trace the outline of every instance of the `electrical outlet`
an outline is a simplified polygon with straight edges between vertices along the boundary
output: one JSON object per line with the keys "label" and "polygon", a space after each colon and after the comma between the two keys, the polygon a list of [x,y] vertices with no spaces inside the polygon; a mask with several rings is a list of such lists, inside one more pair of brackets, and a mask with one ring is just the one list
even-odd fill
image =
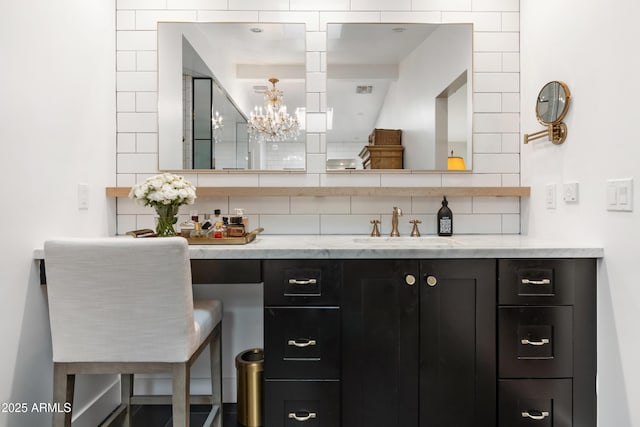
{"label": "electrical outlet", "polygon": [[556,207],[556,184],[554,183],[550,183],[545,186],[545,205],[547,209],[555,209]]}
{"label": "electrical outlet", "polygon": [[577,182],[571,182],[563,184],[563,200],[568,203],[574,203],[578,202],[578,190],[579,186]]}
{"label": "electrical outlet", "polygon": [[607,190],[606,199],[607,210],[612,211],[633,211],[633,178],[628,178],[626,179],[611,179],[607,181],[606,192]]}

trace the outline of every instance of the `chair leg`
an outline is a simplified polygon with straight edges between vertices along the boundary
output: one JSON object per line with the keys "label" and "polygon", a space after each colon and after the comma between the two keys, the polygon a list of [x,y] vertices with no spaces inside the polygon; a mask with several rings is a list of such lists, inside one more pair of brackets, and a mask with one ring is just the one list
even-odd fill
{"label": "chair leg", "polygon": [[222,347],[221,343],[222,335],[222,324],[219,324],[217,333],[214,333],[209,344],[210,354],[210,369],[212,393],[212,406],[218,406],[218,414],[214,420],[213,427],[222,427],[222,411],[223,407],[222,394]]}
{"label": "chair leg", "polygon": [[190,419],[190,369],[187,363],[177,363],[173,365],[173,379],[172,402],[172,409],[173,427],[189,427]]}
{"label": "chair leg", "polygon": [[131,398],[133,396],[134,378],[134,374],[121,374],[121,403],[126,406],[125,413],[125,417],[123,422],[122,427],[131,427],[132,423]]}
{"label": "chair leg", "polygon": [[71,427],[71,421],[72,413],[75,379],[75,375],[67,373],[67,368],[64,364],[54,363],[53,390],[53,402],[59,405],[60,409],[70,405],[70,411],[57,411],[53,413],[52,427]]}

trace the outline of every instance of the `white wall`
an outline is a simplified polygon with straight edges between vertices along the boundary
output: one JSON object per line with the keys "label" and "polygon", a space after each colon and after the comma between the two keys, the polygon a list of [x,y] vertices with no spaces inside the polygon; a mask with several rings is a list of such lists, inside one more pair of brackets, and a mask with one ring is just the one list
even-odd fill
{"label": "white wall", "polygon": [[[0,167],[4,183],[0,205],[0,222],[4,226],[0,256],[0,402],[32,403],[51,402],[52,384],[51,348],[45,289],[39,285],[39,276],[33,257],[33,249],[41,246],[46,238],[63,235],[70,236],[106,235],[113,232],[115,225],[115,203],[104,198],[104,186],[115,184],[115,0],[95,2],[64,0],[54,2],[31,0],[3,1],[0,16],[0,141],[2,148]],[[29,427],[50,425],[50,414],[33,413],[16,415],[0,413],[0,427]],[[100,377],[89,381],[79,380],[81,395],[77,401],[81,407],[114,379],[109,377]],[[77,183],[89,184],[90,204],[88,211],[77,209]],[[96,420],[87,416],[84,425],[96,425]]]}
{"label": "white wall", "polygon": [[[640,146],[637,141],[640,91],[640,57],[635,46],[640,38],[640,2],[624,0],[608,3],[567,0],[561,2],[550,0],[523,0],[521,5],[522,133],[531,133],[541,129],[535,118],[535,101],[538,91],[547,81],[561,80],[567,83],[574,97],[565,121],[568,127],[568,138],[562,146],[554,146],[550,142],[534,141],[522,147],[522,184],[532,186],[531,198],[524,208],[525,230],[529,235],[573,240],[587,240],[603,245],[606,257],[599,267],[598,290],[598,333],[599,425],[605,427],[640,426],[640,413],[636,410],[640,399],[640,336],[637,325],[640,321],[640,296],[636,268],[640,246],[639,174]],[[633,213],[607,212],[605,206],[606,196],[605,183],[608,178],[635,178],[635,209]],[[544,208],[544,188],[547,183],[561,183],[576,180],[580,185],[579,203],[566,205],[559,197],[555,211]]]}

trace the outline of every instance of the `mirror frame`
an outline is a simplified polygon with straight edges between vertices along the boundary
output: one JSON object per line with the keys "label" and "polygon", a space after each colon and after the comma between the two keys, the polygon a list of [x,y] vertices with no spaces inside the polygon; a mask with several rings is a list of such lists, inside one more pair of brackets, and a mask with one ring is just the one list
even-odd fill
{"label": "mirror frame", "polygon": [[[536,112],[537,120],[542,124],[547,126],[552,125],[556,123],[560,123],[564,118],[568,112],[569,106],[571,99],[571,94],[568,87],[564,82],[560,81],[551,81],[544,85],[538,94],[536,105]],[[540,99],[545,89],[552,85],[558,85],[564,91],[565,101],[562,110],[556,119],[551,121],[544,121],[540,113],[539,108],[541,103]]]}

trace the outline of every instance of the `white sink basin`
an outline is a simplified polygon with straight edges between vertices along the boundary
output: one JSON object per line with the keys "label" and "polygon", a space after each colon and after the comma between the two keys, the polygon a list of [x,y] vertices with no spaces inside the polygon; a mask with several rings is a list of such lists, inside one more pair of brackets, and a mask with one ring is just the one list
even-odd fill
{"label": "white sink basin", "polygon": [[362,237],[354,238],[353,242],[357,244],[369,244],[376,245],[374,244],[405,246],[453,246],[461,244],[460,242],[450,237],[430,236],[413,237],[407,236],[396,237],[384,236],[379,237]]}

